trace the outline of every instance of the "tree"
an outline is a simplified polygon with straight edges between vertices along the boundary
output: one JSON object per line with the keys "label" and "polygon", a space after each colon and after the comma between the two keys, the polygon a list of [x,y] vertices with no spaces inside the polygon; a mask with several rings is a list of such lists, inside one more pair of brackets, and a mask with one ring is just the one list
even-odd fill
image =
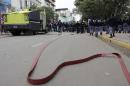
{"label": "tree", "polygon": [[39,7],[38,10],[43,11],[47,12],[46,13],[46,19],[47,23],[50,23],[54,18],[54,14],[55,14],[53,9],[49,7],[41,6],[43,7]]}
{"label": "tree", "polygon": [[130,0],[75,0],[75,5],[77,8],[82,14],[83,18],[87,19],[87,18],[102,19],[107,19],[113,16],[115,16],[121,18],[122,18],[128,9],[129,3],[127,2],[130,2]]}
{"label": "tree", "polygon": [[37,10],[38,6],[37,8],[37,5],[33,4],[34,5],[31,5],[29,9],[32,11],[35,10]]}
{"label": "tree", "polygon": [[58,21],[59,15],[56,13],[54,13],[54,20],[57,21]]}

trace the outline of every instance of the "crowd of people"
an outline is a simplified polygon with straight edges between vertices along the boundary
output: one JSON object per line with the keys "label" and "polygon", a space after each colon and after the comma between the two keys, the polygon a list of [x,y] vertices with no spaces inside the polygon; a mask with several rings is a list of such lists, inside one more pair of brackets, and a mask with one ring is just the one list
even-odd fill
{"label": "crowd of people", "polygon": [[[90,33],[90,36],[94,36],[98,37],[98,35],[102,35],[104,31],[105,32],[107,33],[105,34],[110,34],[110,38],[115,37],[115,33],[126,33],[130,32],[130,19],[128,20],[123,20],[119,19],[121,20],[118,19],[118,20],[115,18],[110,18],[109,20],[105,20],[93,19],[88,19],[88,22],[81,21],[79,22],[61,22],[60,20],[58,21],[54,21],[48,24],[47,25],[48,31],[51,32],[59,32],[61,34],[63,32],[76,32],[77,34],[81,33],[81,34],[86,32]],[[1,23],[3,22],[0,22],[0,31],[1,33],[4,32],[6,31],[3,29],[2,30]],[[0,20],[2,20],[1,18]]]}
{"label": "crowd of people", "polygon": [[100,34],[101,36],[103,32],[106,32],[106,34],[110,34],[110,38],[111,38],[115,37],[115,33],[126,33],[130,32],[130,25],[129,20],[118,20],[118,21],[114,18],[112,18],[106,21],[104,20],[94,20],[90,19],[88,22],[88,26],[90,34],[91,35],[93,36],[95,33],[96,38],[100,32]]}
{"label": "crowd of people", "polygon": [[105,34],[110,34],[110,38],[115,37],[115,33],[126,33],[130,32],[130,24],[128,20],[119,20],[117,21],[116,19],[112,18],[106,21],[107,20],[105,20],[89,19],[88,22],[70,22],[70,23],[58,21],[56,22],[57,21],[49,23],[47,26],[49,29],[49,31],[53,32],[52,31],[61,33],[62,32],[76,32],[77,34],[80,33],[81,33],[81,34],[86,32],[90,33],[91,36],[95,36],[97,37],[98,35],[102,35],[104,31],[105,32],[107,33]]}
{"label": "crowd of people", "polygon": [[85,33],[87,26],[85,23],[86,22],[71,22],[67,23],[69,22],[63,22],[59,21],[57,22],[53,22],[48,24],[47,26],[49,29],[49,31],[60,32],[60,33],[63,32],[74,32],[81,33]]}

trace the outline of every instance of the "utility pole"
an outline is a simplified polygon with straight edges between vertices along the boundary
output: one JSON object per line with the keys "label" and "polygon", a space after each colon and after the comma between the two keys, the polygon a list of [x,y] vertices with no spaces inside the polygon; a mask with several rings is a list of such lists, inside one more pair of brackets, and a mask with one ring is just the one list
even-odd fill
{"label": "utility pole", "polygon": [[24,9],[23,8],[22,4],[23,6],[22,1],[23,0],[20,0],[20,9]]}
{"label": "utility pole", "polygon": [[28,0],[23,1],[25,2],[25,8],[28,8]]}

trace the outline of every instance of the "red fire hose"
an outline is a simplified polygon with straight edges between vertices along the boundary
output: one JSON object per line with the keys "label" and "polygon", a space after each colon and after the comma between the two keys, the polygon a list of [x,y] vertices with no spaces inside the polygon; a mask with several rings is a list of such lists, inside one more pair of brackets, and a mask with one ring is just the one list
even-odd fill
{"label": "red fire hose", "polygon": [[41,49],[36,58],[36,61],[35,59],[31,69],[28,74],[27,80],[30,84],[34,85],[38,85],[47,83],[48,82],[52,79],[53,79],[60,69],[61,69],[66,66],[78,64],[90,61],[100,57],[106,57],[110,55],[114,55],[112,56],[117,59],[119,63],[119,65],[120,65],[123,72],[129,84],[130,84],[130,73],[129,73],[127,68],[120,54],[116,53],[111,53],[107,54],[103,53],[104,54],[100,53],[102,54],[97,54],[89,57],[85,57],[87,58],[77,60],[64,62],[57,67],[50,75],[41,79],[32,79],[31,77],[36,67],[40,57],[46,48],[52,43],[58,39],[56,39],[52,41],[47,44],[41,48]]}

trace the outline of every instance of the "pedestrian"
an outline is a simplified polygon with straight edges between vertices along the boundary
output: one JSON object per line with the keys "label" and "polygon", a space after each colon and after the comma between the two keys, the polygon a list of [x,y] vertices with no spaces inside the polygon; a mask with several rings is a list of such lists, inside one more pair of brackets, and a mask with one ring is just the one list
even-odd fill
{"label": "pedestrian", "polygon": [[75,28],[74,30],[74,22],[72,22],[71,25],[72,32],[74,32]]}
{"label": "pedestrian", "polygon": [[113,35],[113,29],[110,25],[109,28],[110,39],[111,38],[113,37],[112,33]]}
{"label": "pedestrian", "polygon": [[118,25],[118,29],[117,33],[121,33],[122,31],[122,25]]}
{"label": "pedestrian", "polygon": [[53,25],[54,32],[57,32],[57,22],[54,22]]}
{"label": "pedestrian", "polygon": [[85,24],[82,20],[81,25],[81,33],[84,33],[85,31]]}
{"label": "pedestrian", "polygon": [[95,31],[94,29],[95,33],[95,37],[98,37],[99,27],[98,19],[97,21],[96,19],[95,26]]}
{"label": "pedestrian", "polygon": [[108,20],[109,30],[110,38],[115,37],[115,30],[117,27],[117,21],[118,19],[114,16],[112,17]]}
{"label": "pedestrian", "polygon": [[104,34],[103,33],[103,22],[101,21],[99,21],[99,25],[100,35]]}
{"label": "pedestrian", "polygon": [[80,33],[80,29],[79,31],[80,27],[79,29],[80,25],[78,21],[77,22],[75,25],[77,34]]}
{"label": "pedestrian", "polygon": [[57,26],[58,32],[59,34],[57,35],[61,35],[62,33],[62,24],[61,20],[59,20]]}
{"label": "pedestrian", "polygon": [[129,26],[127,22],[128,21],[124,21],[123,26],[123,33],[127,33]]}
{"label": "pedestrian", "polygon": [[2,26],[3,22],[3,16],[0,12],[0,32],[2,35],[3,30]]}
{"label": "pedestrian", "polygon": [[47,27],[49,31],[52,31],[52,23],[51,22],[47,24]]}
{"label": "pedestrian", "polygon": [[82,33],[82,23],[80,21],[79,26],[79,33]]}
{"label": "pedestrian", "polygon": [[90,20],[89,25],[88,24],[90,36],[93,36],[94,30],[94,24],[93,20]]}

